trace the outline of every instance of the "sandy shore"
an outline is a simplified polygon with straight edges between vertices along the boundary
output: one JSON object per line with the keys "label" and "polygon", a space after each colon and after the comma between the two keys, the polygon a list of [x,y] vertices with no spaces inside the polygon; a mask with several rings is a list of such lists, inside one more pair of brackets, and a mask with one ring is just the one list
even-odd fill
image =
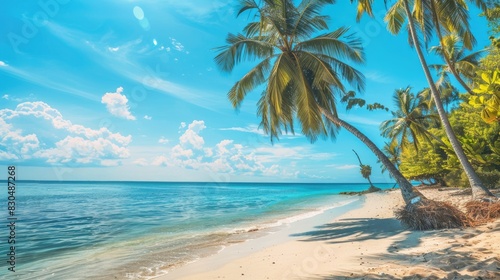
{"label": "sandy shore", "polygon": [[[404,203],[398,190],[388,192],[368,194],[362,207],[351,211],[332,220],[314,225],[303,224],[303,231],[295,229],[294,233],[282,232],[232,246],[217,255],[187,265],[157,279],[163,280],[172,279],[196,280],[201,279],[307,279],[321,280],[342,279],[500,279],[500,220],[475,228],[417,232],[405,230],[394,217],[393,210]],[[458,191],[429,188],[420,191],[431,199],[451,201],[459,207],[471,197]]]}

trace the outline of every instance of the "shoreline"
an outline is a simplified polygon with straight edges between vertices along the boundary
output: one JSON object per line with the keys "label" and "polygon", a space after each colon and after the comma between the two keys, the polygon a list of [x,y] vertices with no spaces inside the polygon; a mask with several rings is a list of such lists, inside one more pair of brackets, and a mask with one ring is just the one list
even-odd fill
{"label": "shoreline", "polygon": [[176,268],[169,270],[167,274],[161,275],[151,278],[157,280],[181,279],[195,272],[201,273],[214,267],[220,267],[227,263],[266,249],[273,246],[291,241],[295,239],[293,235],[299,233],[304,229],[308,229],[312,230],[317,224],[326,223],[333,217],[339,217],[350,211],[363,207],[365,199],[363,196],[345,196],[345,200],[350,202],[334,207],[330,207],[326,210],[319,210],[321,212],[312,216],[275,226],[261,229],[255,232],[256,235],[242,242],[231,244],[221,249],[215,254],[188,263]]}
{"label": "shoreline", "polygon": [[[175,269],[165,275],[153,278],[158,280],[181,279],[187,280],[204,279],[352,279],[410,279],[428,277],[432,279],[453,279],[458,276],[462,279],[473,279],[479,277],[483,279],[500,279],[500,220],[474,228],[417,232],[405,230],[394,217],[393,210],[403,204],[399,189],[361,195],[363,202],[361,206],[336,216],[326,211],[320,215],[291,224],[286,228],[259,238],[227,247],[219,253]],[[422,192],[431,199],[442,200],[450,199],[457,204],[467,199],[467,195],[423,188]]]}

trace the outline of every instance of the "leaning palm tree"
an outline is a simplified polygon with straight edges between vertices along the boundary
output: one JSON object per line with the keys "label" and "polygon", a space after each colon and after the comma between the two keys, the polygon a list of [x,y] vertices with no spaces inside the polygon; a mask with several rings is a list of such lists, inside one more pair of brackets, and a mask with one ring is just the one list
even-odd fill
{"label": "leaning palm tree", "polygon": [[353,149],[353,151],[355,154],[359,162],[360,168],[360,172],[363,178],[367,179],[370,185],[369,189],[365,192],[376,192],[381,190],[381,189],[373,185],[372,181],[371,181],[370,177],[372,173],[372,169],[370,165],[367,165],[363,164],[357,152]]}
{"label": "leaning palm tree", "polygon": [[255,11],[255,16],[258,20],[247,25],[244,30],[245,34],[229,34],[227,38],[228,45],[218,48],[219,53],[215,58],[215,62],[222,71],[231,72],[236,64],[245,59],[256,59],[260,61],[230,89],[228,96],[234,108],[238,108],[248,93],[265,83],[265,87],[258,102],[258,114],[261,118],[261,126],[271,139],[278,138],[283,130],[294,132],[294,120],[298,118],[303,134],[313,142],[320,136],[334,138],[340,126],[353,134],[369,147],[387,168],[400,187],[404,201],[408,204],[425,198],[414,191],[411,184],[394,166],[373,142],[356,128],[339,118],[336,105],[336,96],[346,94],[346,88],[342,82],[346,81],[360,92],[364,86],[364,78],[362,74],[345,61],[362,64],[364,57],[361,41],[348,33],[349,29],[344,27],[312,37],[314,33],[328,29],[326,16],[319,15],[320,9],[326,4],[331,4],[333,0],[304,0],[296,7],[291,0],[268,0],[258,3],[253,0],[240,0],[241,8],[238,15],[246,11]]}
{"label": "leaning palm tree", "polygon": [[418,192],[413,190],[411,183],[399,172],[379,148],[367,137],[354,127],[338,117],[335,96],[346,94],[346,88],[341,81],[345,81],[358,90],[363,90],[363,75],[344,60],[356,63],[364,62],[361,42],[351,35],[347,35],[348,28],[342,27],[334,31],[311,37],[315,32],[327,30],[326,16],[319,15],[319,10],[326,4],[331,4],[334,0],[304,0],[297,6],[290,0],[266,0],[258,3],[254,0],[240,0],[241,8],[237,14],[247,11],[255,11],[255,16],[258,20],[247,25],[244,30],[245,34],[229,34],[227,38],[228,45],[218,49],[219,53],[214,60],[221,70],[231,72],[236,64],[246,59],[259,59],[258,63],[232,87],[228,94],[234,108],[238,108],[247,94],[262,84],[266,84],[258,104],[258,114],[261,118],[261,125],[266,133],[270,134],[271,140],[278,137],[283,130],[293,132],[295,118],[300,123],[303,134],[313,141],[321,136],[334,138],[339,127],[345,128],[363,142],[387,168],[399,185],[405,203],[412,210],[398,216],[402,222],[415,229],[448,228],[464,225],[464,216],[454,208],[428,200]]}
{"label": "leaning palm tree", "polygon": [[[469,8],[466,1],[446,0],[415,0],[414,7],[414,12],[415,18],[421,28],[428,35],[423,38],[431,37],[434,30],[438,38],[441,49],[446,50],[450,47],[449,36],[455,36],[462,41],[463,47],[470,50],[475,45],[476,41],[470,29],[469,22]],[[444,51],[439,54],[444,60],[447,65],[448,69],[460,84],[469,94],[474,95],[473,91],[462,78],[460,66],[453,54],[447,51]],[[487,12],[487,1],[483,0],[468,0],[484,12]]]}
{"label": "leaning palm tree", "polygon": [[[423,29],[424,38],[429,37],[432,30],[428,28],[428,24],[421,23],[415,20],[415,17],[420,18],[422,13],[421,11],[425,6],[426,0],[396,0],[392,7],[389,8],[385,18],[388,30],[393,34],[398,34],[407,20],[408,28],[412,45],[414,46],[419,59],[431,92],[440,119],[447,136],[454,151],[458,158],[471,186],[473,197],[475,199],[491,200],[495,197],[482,183],[466,156],[464,151],[453,130],[443,106],[440,95],[429,69],[429,67],[422,51],[421,42],[417,33],[417,27]],[[361,14],[366,13],[373,17],[372,9],[369,6],[373,4],[373,0],[358,0],[358,19]],[[443,14],[443,17],[450,17],[454,15],[449,15]],[[411,5],[412,3],[414,12],[411,12]]]}
{"label": "leaning palm tree", "polygon": [[406,149],[412,143],[416,151],[418,151],[420,139],[424,139],[430,142],[432,138],[437,138],[428,131],[429,126],[438,123],[439,119],[437,115],[431,113],[426,115],[425,111],[426,105],[425,100],[411,93],[411,86],[404,89],[399,89],[395,91],[393,98],[397,110],[392,112],[393,118],[382,122],[380,126],[382,136],[391,139],[390,147],[399,144],[402,149]]}
{"label": "leaning palm tree", "polygon": [[437,84],[438,87],[446,83],[450,83],[449,73],[453,74],[456,79],[457,75],[461,80],[457,79],[464,89],[471,94],[474,94],[466,82],[471,82],[475,75],[479,61],[484,50],[474,52],[467,54],[459,36],[455,34],[451,34],[444,37],[440,45],[431,47],[429,51],[450,61],[450,64],[437,64],[429,65],[430,68],[435,70],[439,77]]}

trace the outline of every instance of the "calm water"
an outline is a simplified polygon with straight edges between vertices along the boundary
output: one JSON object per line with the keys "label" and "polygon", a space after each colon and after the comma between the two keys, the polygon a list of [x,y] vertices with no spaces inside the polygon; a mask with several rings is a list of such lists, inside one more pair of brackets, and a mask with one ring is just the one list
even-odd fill
{"label": "calm water", "polygon": [[[241,242],[286,223],[292,222],[352,202],[357,199],[335,195],[342,191],[356,191],[368,188],[368,184],[265,184],[259,183],[241,184],[190,183],[108,182],[18,182],[17,186],[16,273],[8,272],[4,261],[8,247],[5,238],[1,249],[2,254],[1,279],[116,279],[146,279],[166,273],[171,268],[217,252],[229,244]],[[0,217],[6,224],[7,210],[1,209]],[[6,191],[0,194],[0,201],[6,201]],[[392,184],[376,184],[383,188],[391,188]],[[9,233],[4,227],[1,237]]]}

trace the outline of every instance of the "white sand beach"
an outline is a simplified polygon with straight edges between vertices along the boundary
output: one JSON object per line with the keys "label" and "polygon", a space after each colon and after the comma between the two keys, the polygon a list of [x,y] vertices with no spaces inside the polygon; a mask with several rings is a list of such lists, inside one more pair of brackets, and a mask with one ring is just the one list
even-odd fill
{"label": "white sand beach", "polygon": [[[399,189],[385,192],[368,194],[362,207],[348,212],[326,223],[314,218],[279,232],[228,247],[220,253],[173,270],[157,279],[161,280],[174,279],[196,280],[201,279],[309,279],[320,280],[343,279],[500,279],[500,220],[473,228],[431,231],[406,231],[394,217],[393,210],[403,204]],[[451,201],[458,206],[463,205],[471,196],[455,189],[424,188],[420,191],[430,199]]]}

